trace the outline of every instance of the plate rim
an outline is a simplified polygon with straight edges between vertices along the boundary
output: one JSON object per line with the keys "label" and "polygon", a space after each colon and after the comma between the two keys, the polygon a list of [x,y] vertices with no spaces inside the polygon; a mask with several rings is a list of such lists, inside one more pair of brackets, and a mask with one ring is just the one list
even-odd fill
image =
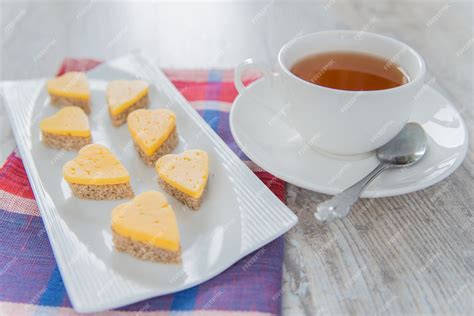
{"label": "plate rim", "polygon": [[[55,235],[63,234],[63,227],[53,227],[57,221],[62,219],[59,215],[57,219],[50,217],[44,209],[50,208],[53,201],[49,201],[46,191],[43,187],[33,155],[28,149],[23,139],[27,139],[27,133],[22,132],[19,121],[19,115],[13,113],[14,111],[3,90],[7,87],[14,89],[18,92],[27,84],[34,85],[35,91],[34,97],[29,98],[27,102],[34,110],[39,93],[44,86],[46,78],[35,79],[12,81],[4,81],[0,83],[5,107],[11,126],[18,150],[20,154],[38,206],[58,268],[60,272],[72,306],[76,311],[88,313],[101,311],[124,306],[151,298],[178,292],[206,282],[228,269],[246,256],[285,234],[289,230],[298,222],[298,217],[281,201],[275,195],[265,184],[261,183],[262,189],[273,196],[275,202],[284,207],[289,221],[280,223],[277,233],[259,240],[245,251],[241,251],[239,255],[229,261],[228,265],[222,265],[204,277],[177,287],[169,291],[164,291],[158,294],[152,289],[144,292],[140,295],[127,299],[123,298],[119,303],[108,300],[103,304],[99,303],[92,306],[84,303],[79,291],[72,284],[78,281],[63,269],[67,262],[66,255],[61,248],[61,242],[57,240]],[[165,79],[166,87],[171,90],[190,120],[194,121],[198,127],[202,128],[212,144],[224,150],[234,158],[236,163],[247,169],[250,175],[261,181],[229,147],[192,107],[190,104],[158,67],[153,67],[153,71]],[[124,58],[143,59],[153,65],[152,59],[143,52],[137,51],[119,57],[103,63],[96,67],[114,67],[111,63]],[[28,120],[26,127],[31,126]],[[159,86],[154,81],[150,83]]]}
{"label": "plate rim", "polygon": [[[331,188],[321,185],[313,184],[308,181],[299,179],[286,173],[272,168],[268,168],[267,164],[249,151],[248,147],[243,144],[241,139],[235,129],[235,113],[239,103],[243,103],[241,100],[244,94],[250,94],[252,89],[256,89],[259,85],[263,85],[265,78],[263,77],[256,80],[245,87],[244,92],[239,94],[232,103],[229,116],[229,124],[232,136],[239,147],[252,161],[264,170],[291,184],[315,192],[330,195],[334,195],[343,191]],[[437,90],[428,85],[427,88],[445,100],[447,105],[457,116],[461,124],[464,134],[465,140],[460,151],[461,154],[454,164],[439,176],[427,181],[420,186],[411,185],[400,188],[388,189],[379,189],[375,190],[369,188],[361,194],[361,198],[372,198],[396,196],[410,193],[425,189],[434,185],[442,181],[454,172],[463,162],[467,154],[469,139],[468,132],[464,121],[459,112],[447,98]],[[334,158],[327,156],[327,158],[334,160]],[[323,155],[319,153],[317,155]]]}

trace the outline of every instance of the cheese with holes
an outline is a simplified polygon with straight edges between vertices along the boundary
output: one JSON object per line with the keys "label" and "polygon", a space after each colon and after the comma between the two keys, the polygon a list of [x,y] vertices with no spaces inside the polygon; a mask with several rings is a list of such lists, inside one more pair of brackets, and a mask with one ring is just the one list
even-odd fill
{"label": "cheese with holes", "polygon": [[144,97],[148,95],[148,90],[149,86],[148,83],[142,80],[134,80],[130,81],[124,80],[117,80],[109,82],[106,91],[106,97],[109,110],[111,114],[116,115],[124,111],[131,106]]}
{"label": "cheese with holes", "polygon": [[49,94],[61,97],[65,97],[88,100],[90,97],[90,92],[88,82],[85,73],[81,72],[68,72],[47,82],[47,90]]}
{"label": "cheese with holes", "polygon": [[208,156],[206,152],[202,150],[188,150],[180,154],[172,154],[166,155],[157,160],[156,165],[156,170],[160,178],[168,184],[178,190],[194,198],[199,198],[203,193],[207,183],[208,177]]}
{"label": "cheese with holes", "polygon": [[153,110],[139,109],[129,114],[127,120],[128,127],[132,137],[145,154],[151,157],[168,138],[176,126],[176,117],[174,113],[167,109],[157,109]]}
{"label": "cheese with holes", "polygon": [[67,162],[63,168],[63,175],[65,180],[71,183],[89,185],[102,185],[126,183],[130,181],[129,173],[116,157],[111,153],[109,149],[104,146],[97,144],[91,144],[81,148],[75,158]]}
{"label": "cheese with holes", "polygon": [[78,107],[72,106],[61,108],[61,109],[53,115],[49,117],[42,120],[40,124],[40,129],[44,132],[57,135],[71,136],[82,137],[87,137],[91,136],[89,124],[88,117],[82,109]]}
{"label": "cheese with holes", "polygon": [[133,240],[149,244],[156,247],[171,251],[178,251],[180,248],[180,237],[175,214],[172,208],[168,203],[166,198],[162,193],[155,191],[148,191],[138,195],[131,201],[120,205],[114,208],[112,212],[112,229],[122,236],[131,238]]}

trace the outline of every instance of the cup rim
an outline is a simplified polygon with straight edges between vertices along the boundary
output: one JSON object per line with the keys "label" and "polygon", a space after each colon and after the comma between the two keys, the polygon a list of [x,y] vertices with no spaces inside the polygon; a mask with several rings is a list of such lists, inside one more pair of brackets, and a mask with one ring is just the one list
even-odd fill
{"label": "cup rim", "polygon": [[[420,54],[409,45],[401,41],[388,36],[383,35],[376,33],[363,31],[349,30],[331,30],[327,31],[322,31],[310,33],[300,36],[286,43],[280,50],[278,54],[278,63],[286,74],[304,84],[315,88],[335,92],[347,94],[357,94],[361,93],[368,94],[377,94],[391,92],[395,92],[400,90],[409,88],[423,80],[424,75],[426,72],[426,65],[424,60]],[[420,74],[405,84],[393,88],[378,90],[368,90],[358,91],[337,89],[314,84],[304,80],[293,74],[283,62],[282,59],[284,53],[292,47],[296,42],[308,37],[318,34],[331,34],[330,33],[336,34],[360,34],[360,36],[369,35],[384,40],[390,41],[402,46],[408,51],[417,59],[420,66]]]}

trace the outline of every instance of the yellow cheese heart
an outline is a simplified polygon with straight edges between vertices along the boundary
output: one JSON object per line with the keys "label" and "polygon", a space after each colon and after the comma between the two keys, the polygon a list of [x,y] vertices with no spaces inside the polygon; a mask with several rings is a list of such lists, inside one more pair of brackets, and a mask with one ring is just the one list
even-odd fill
{"label": "yellow cheese heart", "polygon": [[45,132],[57,135],[73,136],[82,137],[90,137],[90,131],[88,117],[82,109],[78,107],[72,106],[67,107],[61,108],[58,112],[51,116],[42,120],[40,124],[40,127],[43,132]]}
{"label": "yellow cheese heart", "polygon": [[77,184],[94,185],[102,185],[126,183],[129,182],[130,178],[129,173],[116,157],[104,146],[97,144],[91,144],[81,148],[78,153],[77,157],[65,164],[63,168],[63,175],[66,181]]}
{"label": "yellow cheese heart", "polygon": [[81,72],[68,72],[63,75],[47,81],[47,89],[50,94],[58,96],[75,98],[80,99],[89,99],[90,95],[89,84],[88,86],[87,78],[85,74]]}
{"label": "yellow cheese heart", "polygon": [[112,212],[112,229],[117,233],[123,236],[167,250],[172,251],[178,251],[180,248],[180,237],[175,214],[173,210],[162,193],[155,191],[148,191],[138,195],[131,201],[120,205],[114,208]]}
{"label": "yellow cheese heart", "polygon": [[116,115],[120,113],[129,107],[148,94],[148,83],[142,80],[135,80],[131,81],[123,80],[117,80],[109,82],[106,91],[106,97],[110,112],[114,115]]}
{"label": "yellow cheese heart", "polygon": [[168,138],[173,130],[176,126],[176,116],[172,111],[165,109],[157,109],[153,110],[139,109],[129,114],[127,120],[128,127],[132,137],[142,150],[150,157]]}
{"label": "yellow cheese heart", "polygon": [[168,184],[192,197],[199,198],[202,194],[206,186],[208,178],[208,156],[206,152],[201,150],[189,150],[179,154],[172,154],[166,155],[157,160],[156,165],[156,170],[160,178]]}

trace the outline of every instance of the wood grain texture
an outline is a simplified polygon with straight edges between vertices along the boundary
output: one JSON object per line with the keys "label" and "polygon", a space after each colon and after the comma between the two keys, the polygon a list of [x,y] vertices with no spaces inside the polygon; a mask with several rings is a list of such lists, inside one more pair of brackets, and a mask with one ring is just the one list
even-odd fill
{"label": "wood grain texture", "polygon": [[[2,26],[0,79],[26,79],[42,76],[51,76],[64,56],[83,56],[107,59],[121,55],[133,49],[142,49],[156,53],[158,63],[164,67],[187,68],[232,67],[247,58],[273,65],[279,48],[286,42],[298,35],[321,30],[344,28],[377,32],[398,38],[412,46],[424,56],[428,67],[427,82],[452,100],[468,126],[470,148],[467,158],[455,173],[440,183],[422,191],[398,197],[361,200],[347,219],[327,225],[319,225],[312,215],[317,204],[326,197],[288,184],[288,202],[301,221],[286,236],[284,288],[274,295],[283,297],[283,315],[408,315],[425,314],[448,315],[474,315],[474,287],[473,283],[474,255],[473,241],[474,177],[473,129],[474,119],[473,92],[474,62],[473,1],[385,0],[334,0],[286,2],[269,0],[265,1],[220,3],[186,2],[181,3],[144,1],[134,5],[123,1],[46,1],[42,3],[10,1],[1,3],[0,20]],[[0,134],[2,161],[13,145],[11,134],[5,124],[4,112],[0,108]],[[36,31],[41,20],[41,32]]]}

